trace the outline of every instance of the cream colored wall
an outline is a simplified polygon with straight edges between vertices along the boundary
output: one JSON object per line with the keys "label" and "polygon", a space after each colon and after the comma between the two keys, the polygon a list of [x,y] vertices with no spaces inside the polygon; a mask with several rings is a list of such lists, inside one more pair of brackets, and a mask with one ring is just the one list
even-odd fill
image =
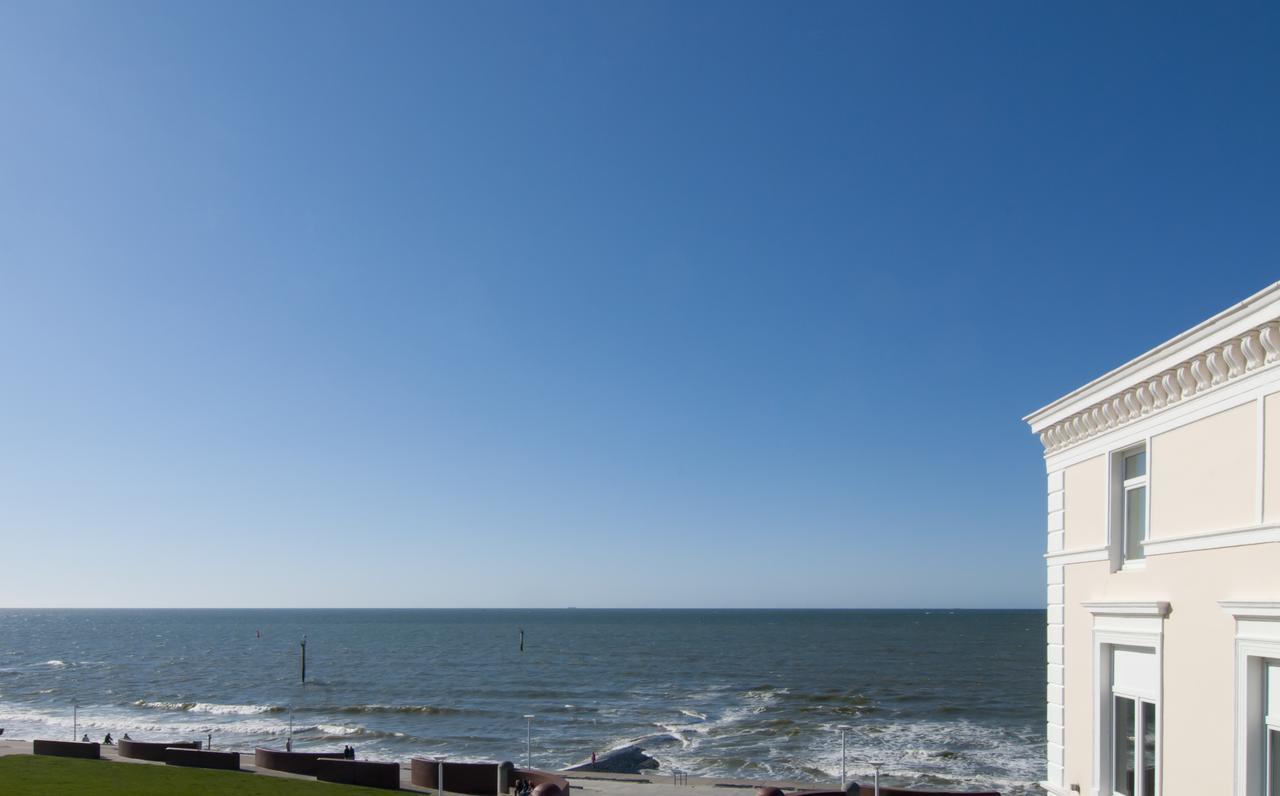
{"label": "cream colored wall", "polygon": [[1101,589],[1110,570],[1110,563],[1105,561],[1074,564],[1064,567],[1064,757],[1065,785],[1080,784],[1082,793],[1089,793],[1088,787],[1092,782],[1092,736],[1093,686],[1092,615],[1080,603],[1097,599],[1094,595]]}
{"label": "cream colored wall", "polygon": [[1200,532],[1240,527],[1257,523],[1257,415],[1256,404],[1251,402],[1152,437],[1150,457],[1150,513],[1149,538],[1158,539]]}
{"label": "cream colored wall", "polygon": [[1264,427],[1266,434],[1264,446],[1264,520],[1269,523],[1280,522],[1280,392],[1266,397]]}
{"label": "cream colored wall", "polygon": [[1109,562],[1082,563],[1065,566],[1065,763],[1066,785],[1079,784],[1085,794],[1093,784],[1093,675],[1092,616],[1080,603],[1098,601],[1168,601],[1172,607],[1164,626],[1162,739],[1163,796],[1198,796],[1229,793],[1233,768],[1234,664],[1234,621],[1217,603],[1221,600],[1280,600],[1280,542],[1148,557],[1145,570],[1110,573]]}
{"label": "cream colored wall", "polygon": [[1108,502],[1107,455],[1099,455],[1066,468],[1064,472],[1064,550],[1072,550],[1102,546],[1106,541]]}

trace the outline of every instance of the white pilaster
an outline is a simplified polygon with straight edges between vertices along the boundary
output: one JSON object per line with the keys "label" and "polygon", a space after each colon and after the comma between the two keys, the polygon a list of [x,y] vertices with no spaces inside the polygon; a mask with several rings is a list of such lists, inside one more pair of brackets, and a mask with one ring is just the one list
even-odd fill
{"label": "white pilaster", "polygon": [[[1064,729],[1065,701],[1064,638],[1065,575],[1063,565],[1054,563],[1049,559],[1046,581],[1047,591],[1047,649],[1046,654],[1047,732],[1047,784],[1064,787]],[[1065,523],[1065,480],[1063,470],[1048,473],[1047,484],[1047,551],[1052,554],[1064,548]]]}

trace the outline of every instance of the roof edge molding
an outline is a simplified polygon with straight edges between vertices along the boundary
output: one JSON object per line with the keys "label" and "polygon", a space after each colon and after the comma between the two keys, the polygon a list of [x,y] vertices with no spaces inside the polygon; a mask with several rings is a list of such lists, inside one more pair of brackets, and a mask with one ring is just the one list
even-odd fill
{"label": "roof edge molding", "polygon": [[1280,362],[1280,281],[1242,302],[1024,418],[1039,437],[1047,454],[1059,452],[1083,441],[1212,390]]}

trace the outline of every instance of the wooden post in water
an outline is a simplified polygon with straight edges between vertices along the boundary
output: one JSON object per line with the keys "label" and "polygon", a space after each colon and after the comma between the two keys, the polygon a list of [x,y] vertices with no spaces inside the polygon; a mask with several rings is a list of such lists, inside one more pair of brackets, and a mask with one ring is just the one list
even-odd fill
{"label": "wooden post in water", "polygon": [[306,675],[306,637],[305,634],[300,643],[301,651],[301,682],[305,685]]}
{"label": "wooden post in water", "polygon": [[519,631],[519,651],[523,653],[524,647],[524,632],[522,628]]}

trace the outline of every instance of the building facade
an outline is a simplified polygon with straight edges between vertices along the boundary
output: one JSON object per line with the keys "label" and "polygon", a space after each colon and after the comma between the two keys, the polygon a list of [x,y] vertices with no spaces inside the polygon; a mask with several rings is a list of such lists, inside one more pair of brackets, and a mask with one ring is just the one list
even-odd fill
{"label": "building facade", "polygon": [[1079,793],[1097,796],[1280,796],[1280,285],[1276,284],[1024,418],[1044,444],[1047,473],[1047,770],[1043,788],[1057,796]]}

